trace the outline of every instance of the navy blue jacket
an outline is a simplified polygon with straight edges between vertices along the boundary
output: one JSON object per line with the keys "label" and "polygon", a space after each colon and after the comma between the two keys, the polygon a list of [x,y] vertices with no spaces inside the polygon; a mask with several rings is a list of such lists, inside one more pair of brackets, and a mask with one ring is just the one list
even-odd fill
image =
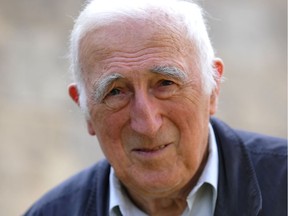
{"label": "navy blue jacket", "polygon": [[[287,140],[276,138],[240,131],[236,131],[217,119],[211,119],[211,123],[214,130],[218,146],[219,160],[219,171],[218,194],[214,216],[287,216]],[[25,214],[25,216],[102,216],[108,215],[109,197],[109,179],[110,165],[106,160],[102,160],[95,165],[85,170],[69,179],[46,194],[31,207]]]}

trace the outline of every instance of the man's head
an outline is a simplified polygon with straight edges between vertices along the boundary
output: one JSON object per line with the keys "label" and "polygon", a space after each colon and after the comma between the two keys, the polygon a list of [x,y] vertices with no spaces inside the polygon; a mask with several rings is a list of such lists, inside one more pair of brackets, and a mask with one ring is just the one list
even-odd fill
{"label": "man's head", "polygon": [[108,160],[114,168],[117,176],[126,187],[131,196],[142,195],[155,198],[163,196],[177,196],[181,193],[185,193],[197,179],[207,156],[208,130],[209,117],[214,114],[216,110],[220,79],[222,75],[223,67],[221,60],[215,58],[214,54],[199,7],[194,4],[180,1],[130,0],[118,1],[114,0],[98,1],[90,1],[77,20],[71,38],[71,47],[72,67],[77,83],[70,85],[69,90],[71,98],[85,110],[89,133],[97,136],[102,149]]}

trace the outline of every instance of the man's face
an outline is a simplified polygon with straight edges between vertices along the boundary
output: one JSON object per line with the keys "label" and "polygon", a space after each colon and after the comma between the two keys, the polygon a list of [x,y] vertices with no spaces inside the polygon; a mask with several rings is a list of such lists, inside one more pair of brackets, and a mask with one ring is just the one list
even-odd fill
{"label": "man's face", "polygon": [[181,193],[186,187],[190,187],[199,176],[199,171],[206,159],[207,153],[208,131],[209,116],[215,112],[216,93],[208,95],[203,91],[201,81],[202,77],[198,67],[199,61],[194,48],[187,41],[168,31],[160,31],[152,26],[148,26],[141,22],[109,26],[100,30],[89,33],[82,41],[80,45],[80,60],[86,87],[88,106],[90,117],[87,121],[90,134],[97,136],[102,149],[106,157],[114,168],[117,176],[131,194],[138,193],[154,197]]}

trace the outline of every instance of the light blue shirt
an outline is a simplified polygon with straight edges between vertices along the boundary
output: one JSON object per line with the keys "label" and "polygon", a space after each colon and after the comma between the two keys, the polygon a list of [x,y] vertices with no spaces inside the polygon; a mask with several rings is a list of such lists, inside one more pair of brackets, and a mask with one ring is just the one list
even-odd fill
{"label": "light blue shirt", "polygon": [[[218,174],[218,162],[219,164],[217,146],[214,132],[212,127],[209,123],[209,154],[207,162],[201,175],[197,183],[194,187],[189,194],[187,198],[187,207],[181,216],[212,216],[214,212],[216,203],[217,196]],[[127,195],[121,184],[116,176],[113,168],[111,168],[109,179],[110,188],[109,209],[109,216],[147,216],[147,214],[142,211],[134,205]]]}

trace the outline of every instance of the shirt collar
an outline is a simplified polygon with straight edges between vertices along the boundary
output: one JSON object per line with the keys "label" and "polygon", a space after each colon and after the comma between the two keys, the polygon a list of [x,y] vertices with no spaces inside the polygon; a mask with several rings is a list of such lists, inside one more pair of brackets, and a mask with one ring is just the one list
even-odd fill
{"label": "shirt collar", "polygon": [[[203,184],[207,183],[212,186],[213,190],[212,189],[213,196],[212,201],[212,205],[213,213],[215,208],[217,196],[218,174],[218,151],[214,132],[212,127],[209,123],[209,139],[208,143],[209,153],[208,159],[203,171],[196,185],[192,190],[188,196],[187,199],[188,208],[192,209],[192,205],[194,200],[194,196]],[[110,192],[109,205],[109,209],[110,215],[117,215],[116,211],[112,210],[119,207],[121,212],[129,212],[129,215],[146,215],[135,206],[130,200],[127,196],[121,184],[115,174],[113,167],[111,169],[109,179],[109,188]],[[135,214],[131,214],[131,210],[135,211]]]}
{"label": "shirt collar", "polygon": [[146,214],[136,207],[132,202],[127,195],[126,191],[125,191],[117,177],[116,177],[114,169],[111,167],[109,179],[110,198],[109,199],[109,215],[111,216],[132,215],[143,216],[147,216],[147,214]]}

